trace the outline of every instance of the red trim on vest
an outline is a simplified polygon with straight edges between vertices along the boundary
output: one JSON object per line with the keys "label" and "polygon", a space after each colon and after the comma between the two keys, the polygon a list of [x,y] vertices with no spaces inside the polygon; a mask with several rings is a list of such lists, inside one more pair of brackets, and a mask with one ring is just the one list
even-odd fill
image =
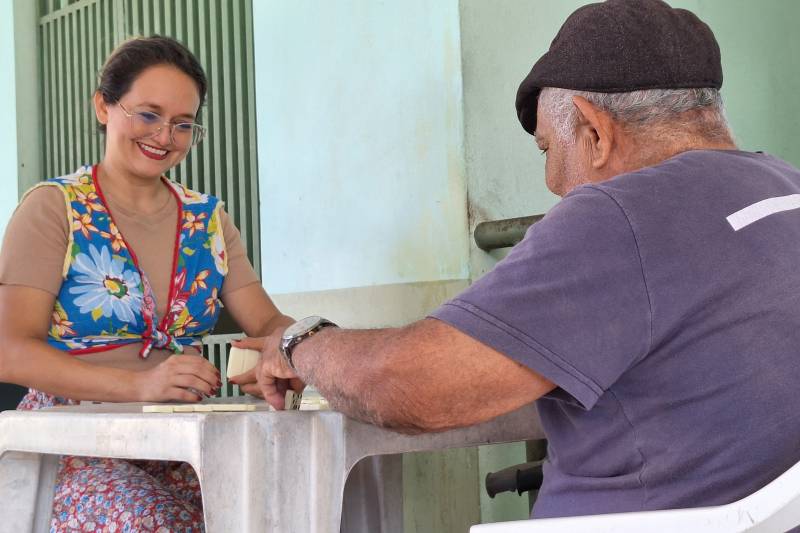
{"label": "red trim on vest", "polygon": [[[183,217],[183,207],[181,199],[175,190],[166,183],[166,179],[162,175],[161,181],[176,201],[178,214],[176,232],[173,248],[173,257],[166,311],[157,329],[166,331],[165,327],[170,316],[176,293],[175,280],[179,254],[181,232]],[[144,277],[144,273],[141,268],[135,252],[126,240],[124,235],[115,221],[109,205],[103,192],[97,174],[99,164],[92,166],[92,181],[95,189],[108,214],[110,221],[116,226],[121,238],[127,249],[140,276]],[[150,332],[153,328],[153,322],[143,311],[142,316],[146,323],[146,327],[140,341],[145,342],[153,337]],[[105,350],[95,348],[81,349],[72,354],[101,352]],[[122,345],[110,345],[109,350]]]}
{"label": "red trim on vest", "polygon": [[164,182],[167,179],[162,176],[162,181],[173,196],[176,201],[178,211],[172,267],[171,271],[170,286],[168,293],[168,306],[158,328],[165,332],[168,325],[168,319],[171,317],[173,304],[179,288],[175,287],[175,279],[176,279],[180,245],[180,236],[182,232],[183,214],[183,203],[175,189]]}

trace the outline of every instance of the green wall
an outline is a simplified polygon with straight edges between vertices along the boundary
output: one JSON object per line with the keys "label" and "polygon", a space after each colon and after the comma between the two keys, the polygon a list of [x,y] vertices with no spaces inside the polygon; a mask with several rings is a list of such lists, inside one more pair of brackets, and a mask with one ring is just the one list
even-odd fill
{"label": "green wall", "polygon": [[692,10],[711,27],[718,39],[722,53],[724,80],[722,91],[730,120],[739,145],[746,150],[762,150],[787,160],[800,167],[800,143],[797,139],[797,132],[800,125],[800,60],[800,37],[797,32],[797,24],[800,19],[800,2],[793,0],[674,0],[671,5]]}

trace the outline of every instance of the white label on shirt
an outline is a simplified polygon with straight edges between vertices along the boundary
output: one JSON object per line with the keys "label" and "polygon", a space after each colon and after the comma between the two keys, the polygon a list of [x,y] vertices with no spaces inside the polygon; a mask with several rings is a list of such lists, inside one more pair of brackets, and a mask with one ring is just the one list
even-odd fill
{"label": "white label on shirt", "polygon": [[770,215],[785,211],[796,209],[800,209],[800,194],[793,194],[791,195],[771,198],[763,200],[742,209],[725,218],[735,231],[739,230]]}

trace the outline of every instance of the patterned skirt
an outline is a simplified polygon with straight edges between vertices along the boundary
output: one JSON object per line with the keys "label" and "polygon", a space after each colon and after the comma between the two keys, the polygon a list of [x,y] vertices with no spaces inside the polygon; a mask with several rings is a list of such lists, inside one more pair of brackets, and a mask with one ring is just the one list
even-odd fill
{"label": "patterned skirt", "polygon": [[[198,477],[189,463],[66,456],[61,459],[56,482],[50,533],[73,532],[204,532],[201,492]],[[30,410],[59,405],[76,405],[75,401],[56,397],[31,389],[17,407],[21,410]]]}

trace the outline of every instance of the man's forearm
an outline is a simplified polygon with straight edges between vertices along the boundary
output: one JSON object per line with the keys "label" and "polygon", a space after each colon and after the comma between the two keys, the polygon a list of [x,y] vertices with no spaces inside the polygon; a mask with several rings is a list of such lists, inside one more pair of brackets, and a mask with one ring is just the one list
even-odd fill
{"label": "man's forearm", "polygon": [[293,361],[302,380],[315,386],[329,401],[334,408],[351,417],[404,432],[439,431],[476,424],[511,411],[535,400],[555,387],[553,383],[513,360],[437,319],[427,318],[402,328],[374,330],[345,330],[326,328],[298,344],[293,354]]}
{"label": "man's forearm", "polygon": [[335,409],[356,419],[382,426],[413,432],[421,430],[412,423],[409,416],[403,416],[405,402],[402,394],[398,394],[390,370],[392,355],[397,349],[396,343],[401,342],[402,329],[356,330],[342,330],[334,328],[325,328],[317,334],[299,344],[293,354],[293,361],[301,379],[317,388]]}

